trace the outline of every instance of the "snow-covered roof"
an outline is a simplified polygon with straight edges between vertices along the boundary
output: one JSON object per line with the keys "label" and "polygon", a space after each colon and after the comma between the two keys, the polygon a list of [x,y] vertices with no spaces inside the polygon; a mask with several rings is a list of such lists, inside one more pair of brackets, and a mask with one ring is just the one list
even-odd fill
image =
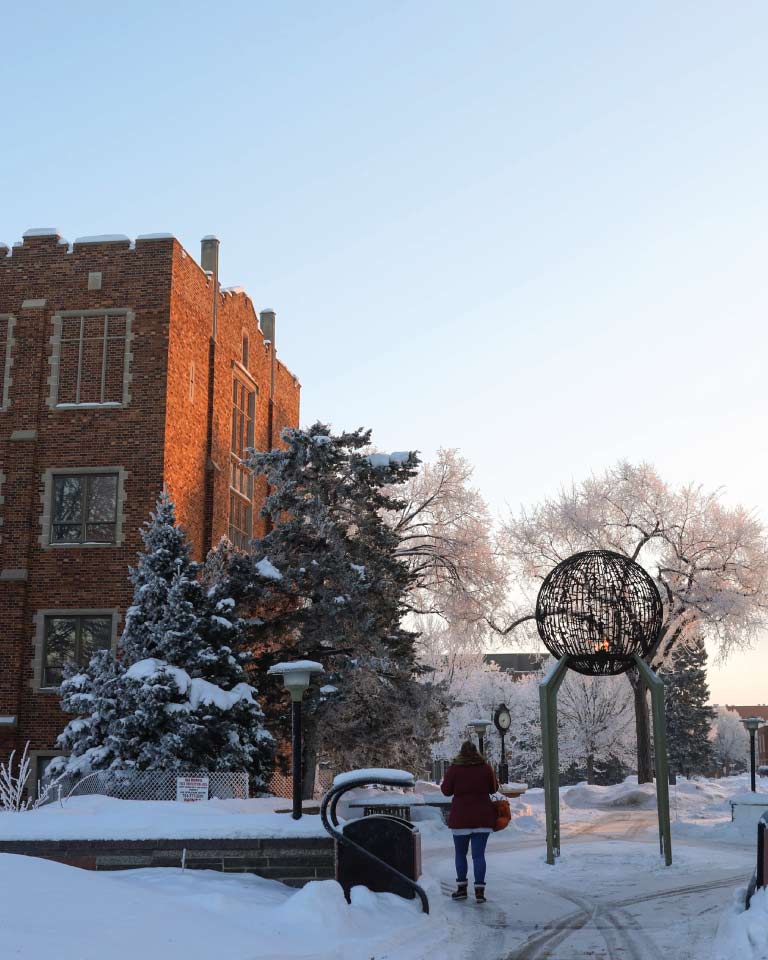
{"label": "snow-covered roof", "polygon": [[278,663],[269,668],[268,674],[283,674],[295,672],[322,672],[324,669],[323,665],[315,661],[303,660],[298,661],[294,661]]}
{"label": "snow-covered roof", "polygon": [[152,233],[140,235],[136,236],[136,240],[148,240],[171,239],[175,239],[174,234],[166,232],[160,232],[156,233]]}
{"label": "snow-covered roof", "polygon": [[413,774],[405,770],[386,768],[367,768],[344,773],[336,775],[333,782],[333,787],[339,787],[360,781],[373,783],[387,781],[385,782],[406,786],[415,786],[415,778]]}

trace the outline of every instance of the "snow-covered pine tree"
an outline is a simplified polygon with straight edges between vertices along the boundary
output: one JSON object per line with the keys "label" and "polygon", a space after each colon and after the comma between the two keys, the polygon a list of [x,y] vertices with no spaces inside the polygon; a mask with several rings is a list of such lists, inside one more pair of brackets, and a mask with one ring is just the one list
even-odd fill
{"label": "snow-covered pine tree", "polygon": [[272,764],[275,742],[264,726],[262,710],[245,673],[246,655],[238,652],[242,645],[242,624],[234,609],[234,601],[216,585],[206,589],[198,579],[198,565],[191,561],[189,547],[183,532],[176,525],[172,500],[163,492],[151,519],[142,530],[144,548],[132,576],[135,600],[127,614],[117,662],[108,652],[97,655],[87,669],[63,682],[62,695],[65,709],[78,715],[61,734],[60,745],[72,753],[58,766],[83,773],[98,769],[248,770],[256,787],[264,786]]}
{"label": "snow-covered pine tree", "polygon": [[57,745],[67,754],[53,760],[47,770],[47,777],[68,773],[85,776],[97,769],[109,768],[120,757],[122,737],[117,736],[117,721],[122,712],[123,686],[125,669],[110,651],[103,650],[97,652],[86,667],[65,679],[60,689],[62,711],[75,715],[58,738]]}
{"label": "snow-covered pine tree", "polygon": [[[397,555],[399,536],[384,520],[385,514],[401,507],[391,490],[413,475],[419,462],[415,454],[369,455],[370,432],[360,429],[333,435],[328,426],[318,423],[306,430],[288,429],[283,434],[285,449],[253,454],[248,466],[268,481],[270,492],[262,514],[275,524],[269,534],[255,543],[252,556],[236,556],[230,563],[230,593],[257,613],[249,632],[260,670],[287,659],[308,659],[322,662],[327,672],[323,685],[311,690],[304,701],[307,718],[303,764],[305,795],[311,796],[318,750],[341,767],[355,765],[365,756],[367,764],[423,766],[445,710],[436,688],[423,679],[413,646],[417,635],[403,627],[404,599],[414,574]],[[281,684],[277,681],[269,692],[273,711],[287,733],[287,709]]]}
{"label": "snow-covered pine tree", "polygon": [[121,655],[128,664],[142,658],[155,655],[157,625],[164,619],[170,586],[176,576],[195,578],[197,570],[190,558],[190,548],[183,530],[176,525],[175,506],[167,491],[163,490],[157,500],[155,511],[150,514],[150,519],[142,527],[141,534],[143,545],[137,566],[129,571],[134,588],[133,602],[126,612],[125,628],[120,643]]}
{"label": "snow-covered pine tree", "polygon": [[669,759],[672,771],[689,777],[693,773],[705,773],[712,765],[714,760],[710,732],[715,713],[708,705],[709,693],[706,674],[707,653],[703,638],[696,637],[679,646],[673,655],[670,666],[660,672],[665,684],[665,703]]}

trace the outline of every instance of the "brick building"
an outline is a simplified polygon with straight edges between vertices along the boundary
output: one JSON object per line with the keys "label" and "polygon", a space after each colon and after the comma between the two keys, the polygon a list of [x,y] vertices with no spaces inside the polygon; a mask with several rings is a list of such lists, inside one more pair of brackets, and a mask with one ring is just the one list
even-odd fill
{"label": "brick building", "polygon": [[768,764],[768,706],[764,704],[760,705],[747,705],[743,706],[733,705],[727,705],[727,709],[732,710],[737,712],[742,720],[751,717],[758,717],[765,721],[765,725],[757,730],[756,735],[756,762],[759,766]]}
{"label": "brick building", "polygon": [[219,289],[217,239],[204,237],[200,266],[171,235],[91,237],[68,244],[53,230],[31,230],[11,249],[0,245],[0,758],[29,740],[34,761],[33,782],[41,774],[65,720],[56,691],[66,662],[85,662],[97,648],[116,645],[132,590],[126,576],[140,546],[139,530],[165,483],[175,501],[179,520],[189,533],[198,560],[226,534],[239,546],[261,531],[258,509],[264,491],[241,466],[244,448],[271,449],[284,426],[298,424],[300,386],[275,354],[275,312],[257,312],[242,289]]}

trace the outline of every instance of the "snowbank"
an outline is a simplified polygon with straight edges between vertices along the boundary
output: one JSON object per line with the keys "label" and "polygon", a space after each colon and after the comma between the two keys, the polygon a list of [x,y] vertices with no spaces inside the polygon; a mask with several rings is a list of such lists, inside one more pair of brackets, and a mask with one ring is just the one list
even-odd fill
{"label": "snowbank", "polygon": [[656,808],[656,790],[653,784],[639,784],[635,781],[628,780],[620,784],[608,786],[602,786],[582,784],[568,788],[563,791],[563,800],[569,807],[578,808],[593,808],[597,807],[610,808],[622,807],[641,808]]}
{"label": "snowbank", "polygon": [[721,919],[715,938],[713,950],[713,960],[764,960],[768,955],[768,890],[764,889],[757,891],[751,901],[750,910],[744,910],[746,889],[740,889],[734,894],[732,903]]}
{"label": "snowbank", "polygon": [[153,960],[210,960],[211,956],[247,958],[253,960],[345,960],[389,956],[404,960],[419,960],[433,954],[447,960],[458,960],[465,955],[466,945],[452,943],[439,892],[432,890],[433,914],[422,915],[419,902],[354,888],[351,906],[346,903],[340,886],[333,881],[312,882],[298,892],[276,882],[252,876],[170,868],[102,873],[90,872],[34,858],[0,854],[0,885],[4,892],[0,905],[3,957],[37,958],[54,957],[58,960],[136,960],[137,956]]}
{"label": "snowbank", "polygon": [[190,803],[171,801],[133,801],[101,796],[71,797],[64,806],[54,803],[33,811],[22,813],[0,812],[0,840],[137,839],[178,839],[316,837],[327,836],[318,815],[306,815],[295,821],[289,815],[273,813],[276,808],[289,808],[290,802],[282,798],[272,798],[241,800],[213,800]]}

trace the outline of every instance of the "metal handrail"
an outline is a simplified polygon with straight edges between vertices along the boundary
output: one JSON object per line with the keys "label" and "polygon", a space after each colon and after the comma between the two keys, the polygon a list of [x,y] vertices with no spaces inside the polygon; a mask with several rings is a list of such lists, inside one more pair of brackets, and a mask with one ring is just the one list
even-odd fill
{"label": "metal handrail", "polygon": [[[402,780],[383,778],[377,778],[374,782],[366,776],[359,779],[352,779],[339,786],[332,786],[322,799],[320,810],[321,819],[324,827],[331,837],[343,844],[353,848],[369,860],[384,868],[414,891],[421,901],[423,913],[430,913],[428,897],[422,887],[388,863],[381,859],[338,829],[338,821],[336,810],[339,800],[343,794],[352,789],[370,785],[374,783],[389,786],[403,786]],[[415,785],[415,780],[410,785]]]}

